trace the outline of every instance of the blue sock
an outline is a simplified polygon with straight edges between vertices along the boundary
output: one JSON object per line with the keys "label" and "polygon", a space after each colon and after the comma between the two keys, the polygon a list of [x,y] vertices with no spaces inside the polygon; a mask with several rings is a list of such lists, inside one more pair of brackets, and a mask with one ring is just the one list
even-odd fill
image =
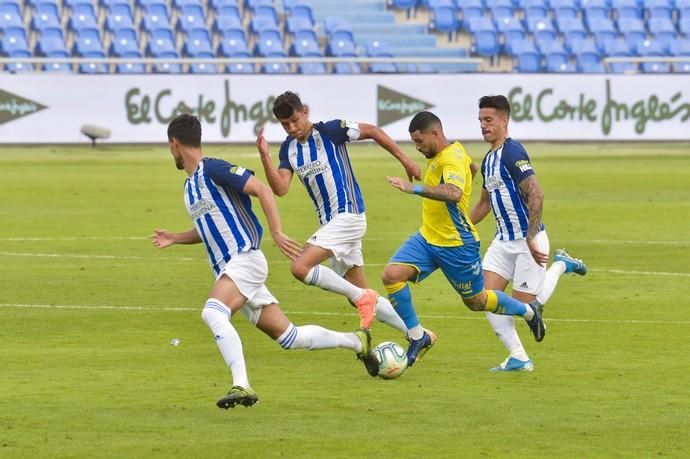
{"label": "blue sock", "polygon": [[515,299],[501,291],[495,290],[494,291],[496,294],[498,302],[497,308],[495,313],[505,315],[513,315],[524,316],[527,311],[527,306],[523,303]]}
{"label": "blue sock", "polygon": [[394,293],[389,292],[388,297],[391,303],[394,307],[397,313],[403,321],[408,330],[419,325],[420,323],[413,305],[409,286],[406,282],[405,285],[402,289],[398,290]]}

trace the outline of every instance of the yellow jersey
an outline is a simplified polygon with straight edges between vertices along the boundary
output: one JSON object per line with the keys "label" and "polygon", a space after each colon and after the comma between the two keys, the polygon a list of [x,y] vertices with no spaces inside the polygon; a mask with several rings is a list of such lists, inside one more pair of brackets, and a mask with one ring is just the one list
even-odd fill
{"label": "yellow jersey", "polygon": [[433,157],[427,160],[427,166],[422,184],[433,188],[443,183],[455,185],[462,191],[462,196],[458,203],[435,200],[422,197],[422,225],[419,232],[429,244],[444,247],[456,247],[479,241],[479,236],[469,217],[469,204],[472,186],[472,178],[470,166],[472,161],[460,142],[454,142]]}

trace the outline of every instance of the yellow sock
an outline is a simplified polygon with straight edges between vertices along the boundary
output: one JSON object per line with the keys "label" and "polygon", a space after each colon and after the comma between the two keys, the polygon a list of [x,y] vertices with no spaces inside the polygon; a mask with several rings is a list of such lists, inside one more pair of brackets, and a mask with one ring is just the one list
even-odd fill
{"label": "yellow sock", "polygon": [[487,299],[485,307],[485,310],[490,312],[494,312],[497,310],[498,302],[498,298],[496,293],[492,290],[488,290],[486,291],[487,295]]}
{"label": "yellow sock", "polygon": [[406,286],[407,282],[402,281],[404,282],[400,282],[392,284],[385,285],[386,292],[390,295],[392,295],[401,290]]}

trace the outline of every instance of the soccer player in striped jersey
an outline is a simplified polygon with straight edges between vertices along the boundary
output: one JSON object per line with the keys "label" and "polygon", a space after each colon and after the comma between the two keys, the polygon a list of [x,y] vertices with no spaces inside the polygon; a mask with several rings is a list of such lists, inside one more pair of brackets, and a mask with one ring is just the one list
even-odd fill
{"label": "soccer player in striped jersey", "polygon": [[[350,141],[372,139],[402,163],[409,177],[420,178],[419,166],[402,152],[398,146],[383,130],[370,124],[336,120],[314,123],[310,121],[308,108],[295,93],[288,91],[277,97],[272,111],[288,135],[280,147],[278,168],[273,163],[267,142],[260,131],[257,141],[257,146],[269,185],[277,196],[284,196],[288,191],[293,175],[297,174],[313,203],[321,226],[308,240],[303,251],[291,264],[291,272],[299,281],[346,296],[350,302],[358,307],[361,327],[368,328],[375,317],[406,334],[406,328],[387,299],[368,288],[363,268],[362,240],[366,230],[365,204],[349,156],[346,144]],[[330,259],[331,268],[320,264]]]}
{"label": "soccer player in striped jersey", "polygon": [[278,306],[278,302],[265,285],[268,272],[266,260],[260,248],[263,230],[252,208],[250,196],[258,198],[268,222],[272,237],[283,254],[292,259],[299,255],[301,248],[299,244],[283,234],[278,210],[271,190],[256,178],[251,171],[223,160],[204,157],[201,146],[201,126],[197,117],[183,113],[170,122],[168,129],[169,146],[177,168],[189,174],[184,186],[184,203],[195,227],[187,232],[173,232],[157,229],[151,237],[153,244],[160,249],[176,244],[204,243],[213,273],[216,280],[200,316],[212,331],[218,348],[232,375],[232,387],[228,394],[217,402],[218,407],[226,409],[237,405],[252,406],[259,398],[250,386],[240,337],[231,322],[231,316],[239,310],[259,329],[275,340],[284,349],[306,349],[347,348],[355,352],[372,376],[378,375],[378,361],[371,351],[371,339],[368,329],[359,329],[353,333],[339,333],[316,325],[295,326]]}
{"label": "soccer player in striped jersey", "polygon": [[459,142],[452,143],[446,139],[440,119],[431,112],[425,111],[415,115],[409,124],[409,132],[417,150],[427,158],[427,166],[422,185],[416,185],[401,178],[388,177],[389,184],[401,191],[422,197],[422,225],[419,231],[404,242],[385,267],[382,278],[391,302],[409,330],[408,366],[414,365],[436,341],[436,335],[421,326],[413,305],[409,282],[421,282],[437,269],[441,270],[468,308],[475,311],[489,311],[501,314],[522,316],[527,322],[536,340],[542,341],[545,331],[541,316],[541,307],[537,304],[528,304],[515,300],[499,290],[486,290],[484,284],[479,247],[479,236],[469,216],[469,203],[472,186],[472,160]]}
{"label": "soccer player in striped jersey", "polygon": [[[555,251],[554,262],[547,271],[545,267],[548,260],[549,240],[542,221],[544,194],[539,184],[526,150],[521,144],[508,136],[508,125],[510,113],[510,103],[504,95],[484,96],[479,101],[479,118],[483,139],[492,146],[482,161],[481,170],[483,185],[481,196],[470,215],[471,221],[477,224],[492,210],[496,221],[496,235],[483,259],[485,287],[502,291],[512,282],[512,297],[526,303],[538,302],[542,307],[551,296],[561,275],[572,272],[582,275],[586,274],[586,268],[583,262],[570,256],[564,249]],[[510,352],[509,357],[490,371],[532,371],[534,366],[519,338],[512,316],[502,316],[487,312],[486,316],[496,334]]]}

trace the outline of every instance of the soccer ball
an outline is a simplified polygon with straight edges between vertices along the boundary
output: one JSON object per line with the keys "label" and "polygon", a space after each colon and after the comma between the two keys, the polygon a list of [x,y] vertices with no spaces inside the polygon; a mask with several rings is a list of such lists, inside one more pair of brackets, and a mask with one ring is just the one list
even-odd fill
{"label": "soccer ball", "polygon": [[400,345],[391,341],[387,341],[381,343],[375,347],[373,351],[379,363],[379,374],[378,376],[384,379],[394,379],[402,375],[407,367],[407,357],[405,349]]}

